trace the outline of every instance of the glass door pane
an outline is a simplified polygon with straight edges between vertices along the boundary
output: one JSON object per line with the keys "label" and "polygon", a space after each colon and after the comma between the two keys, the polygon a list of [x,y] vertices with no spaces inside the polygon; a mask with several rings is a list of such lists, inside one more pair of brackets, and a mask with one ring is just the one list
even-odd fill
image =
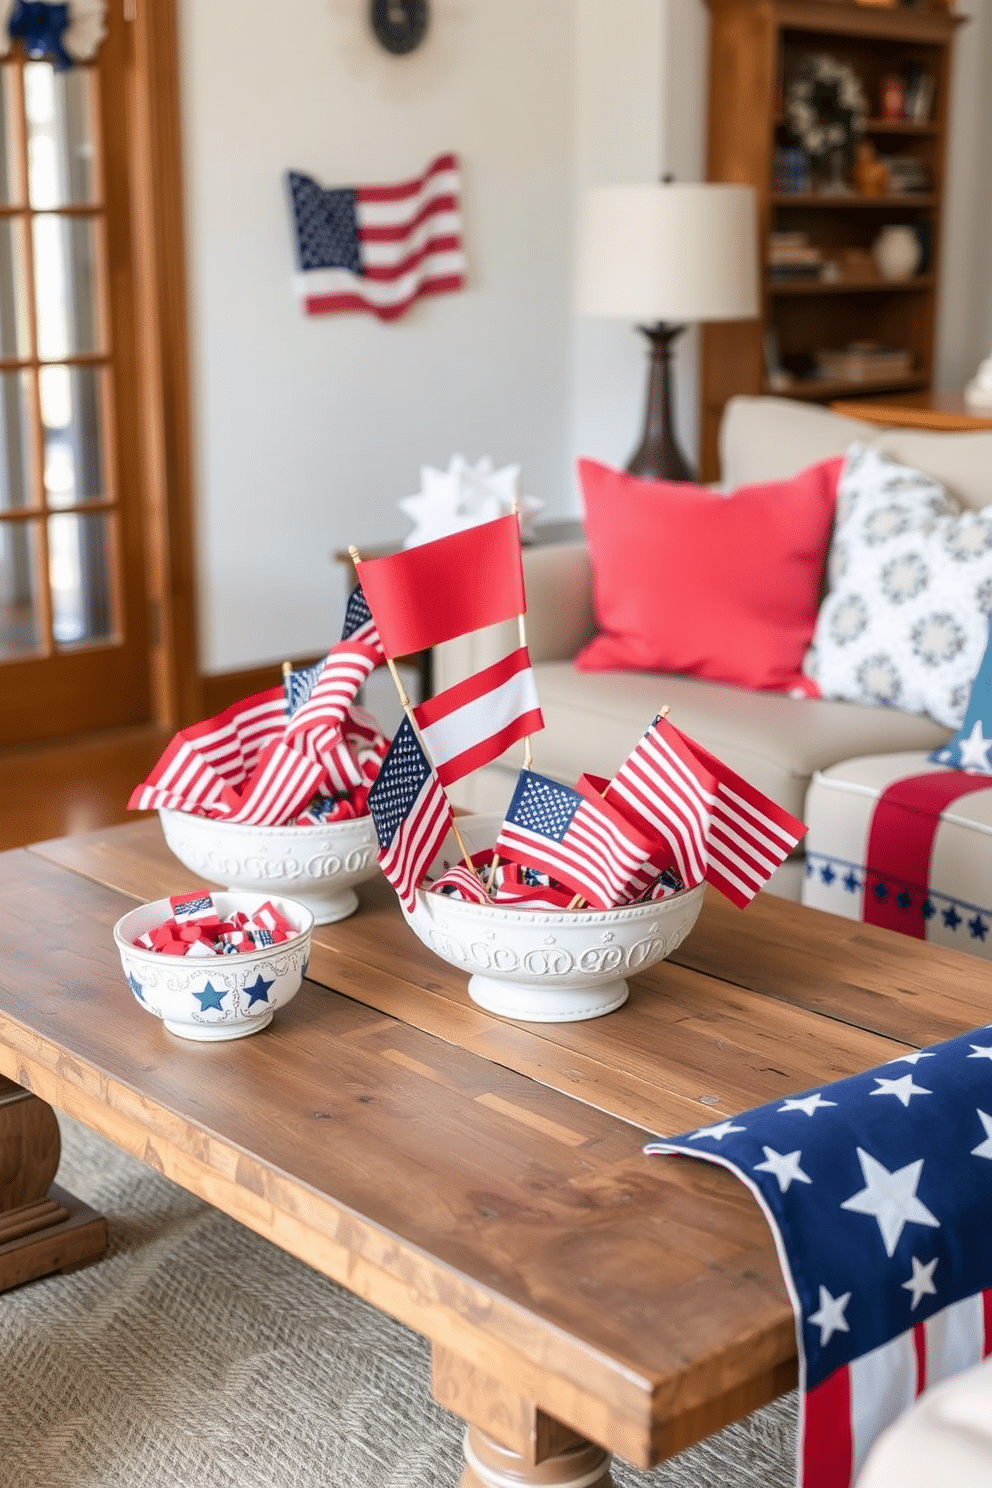
{"label": "glass door pane", "polygon": [[42,650],[44,643],[37,555],[38,541],[38,522],[0,522],[0,659],[9,659]]}

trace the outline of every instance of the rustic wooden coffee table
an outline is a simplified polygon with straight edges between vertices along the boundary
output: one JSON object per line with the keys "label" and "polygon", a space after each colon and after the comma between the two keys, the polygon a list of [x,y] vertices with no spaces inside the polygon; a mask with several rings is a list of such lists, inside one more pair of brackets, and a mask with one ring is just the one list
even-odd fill
{"label": "rustic wooden coffee table", "polygon": [[768,1228],[745,1188],[723,1169],[682,1159],[642,1156],[646,1132],[674,1133],[891,1059],[909,1048],[962,1033],[992,1018],[986,962],[765,897],[742,914],[714,895],[677,957],[632,980],[630,1002],[611,1016],[581,1025],[509,1024],[474,1008],[462,977],[432,956],[406,927],[384,881],[367,887],[359,915],[315,932],[308,983],[263,1033],[233,1043],[197,1045],[173,1037],[127,993],[110,930],[130,904],[197,886],[166,848],[154,819],[0,855],[0,1071],[433,1341],[435,1397],[468,1421],[464,1488],[541,1484],[589,1488],[610,1483],[609,1450],[647,1467],[789,1389],[797,1374],[793,1320]]}

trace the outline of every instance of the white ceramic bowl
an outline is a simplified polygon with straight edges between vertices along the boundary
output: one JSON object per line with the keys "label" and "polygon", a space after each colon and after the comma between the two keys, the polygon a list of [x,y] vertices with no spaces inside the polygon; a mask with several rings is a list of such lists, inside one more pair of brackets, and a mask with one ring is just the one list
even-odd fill
{"label": "white ceramic bowl", "polygon": [[232,891],[288,893],[312,912],[316,924],[328,924],[350,916],[359,906],[354,886],[376,875],[378,843],[370,815],[322,825],[266,827],[227,822],[162,808],[159,815],[166,842],[177,858],[195,873]]}
{"label": "white ceramic bowl", "polygon": [[[577,1021],[601,1016],[621,1006],[628,996],[626,974],[643,970],[670,955],[682,943],[697,919],[705,887],[701,885],[661,901],[606,910],[561,911],[513,909],[498,905],[479,905],[418,889],[414,910],[405,917],[422,942],[451,965],[470,972],[468,993],[479,1006],[504,1017],[533,1022]],[[502,821],[496,816],[459,817],[458,830],[471,853],[492,845]],[[461,856],[453,838],[448,839],[437,858],[454,861]]]}
{"label": "white ceramic bowl", "polygon": [[171,957],[133,945],[138,936],[166,922],[172,914],[169,898],[147,903],[122,916],[113,929],[126,980],[140,1006],[162,1019],[168,1030],[184,1038],[200,1041],[221,1041],[243,1037],[267,1026],[276,1008],[287,1004],[298,992],[308,961],[313,915],[303,904],[276,895],[213,892],[212,898],[222,919],[239,910],[250,916],[268,900],[299,930],[299,934],[278,945],[251,953],[199,958]]}

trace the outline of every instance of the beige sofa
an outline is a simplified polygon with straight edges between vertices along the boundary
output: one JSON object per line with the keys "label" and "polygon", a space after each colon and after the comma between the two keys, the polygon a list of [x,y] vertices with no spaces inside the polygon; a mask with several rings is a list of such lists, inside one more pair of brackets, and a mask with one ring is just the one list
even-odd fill
{"label": "beige sofa", "polygon": [[[663,703],[670,705],[674,722],[764,792],[801,818],[812,773],[856,756],[931,749],[947,741],[949,731],[928,717],[842,702],[800,700],[677,675],[633,672],[578,673],[572,659],[595,630],[589,557],[582,542],[526,548],[527,636],[546,725],[533,741],[534,769],[572,784],[582,771],[611,776]],[[721,431],[722,486],[787,477],[823,458],[842,453],[857,439],[941,480],[963,503],[978,508],[992,503],[992,433],[937,434],[872,426],[788,399],[740,397],[728,404]],[[437,692],[497,659],[516,644],[516,625],[512,624],[462,637],[436,651],[434,683]],[[455,801],[471,810],[500,811],[507,805],[522,757],[519,748],[451,789]],[[799,899],[803,868],[799,855],[783,865],[769,887],[786,897]]]}

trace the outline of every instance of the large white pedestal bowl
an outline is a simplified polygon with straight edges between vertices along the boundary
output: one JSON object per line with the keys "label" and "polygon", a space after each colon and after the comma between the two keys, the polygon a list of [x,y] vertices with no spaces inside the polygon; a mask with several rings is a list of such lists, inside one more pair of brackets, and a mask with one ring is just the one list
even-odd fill
{"label": "large white pedestal bowl", "polygon": [[[627,975],[647,968],[668,956],[683,942],[697,919],[705,888],[701,885],[665,900],[607,910],[560,911],[515,909],[497,905],[479,905],[418,889],[414,910],[405,916],[420,940],[446,962],[469,973],[468,991],[473,1001],[490,1012],[513,1019],[545,1023],[584,1020],[604,1015],[621,1006],[628,997]],[[470,853],[492,845],[501,824],[500,817],[461,817],[457,825]],[[457,861],[458,847],[449,839],[438,858]]]}
{"label": "large white pedestal bowl", "polygon": [[350,916],[358,907],[354,886],[376,875],[378,842],[370,815],[322,825],[266,827],[220,821],[163,808],[158,812],[166,842],[177,858],[195,873],[232,891],[286,893],[312,912],[316,924],[328,924]]}
{"label": "large white pedestal bowl", "polygon": [[214,892],[212,898],[218,914],[224,919],[239,910],[250,916],[269,900],[300,932],[281,944],[249,953],[201,957],[174,957],[135,946],[134,939],[169,921],[172,913],[169,898],[144,904],[120,918],[113,930],[126,981],[139,1004],[162,1021],[170,1033],[202,1043],[242,1038],[267,1026],[278,1008],[289,1002],[298,992],[307,966],[313,920],[310,911],[296,901],[273,895]]}

